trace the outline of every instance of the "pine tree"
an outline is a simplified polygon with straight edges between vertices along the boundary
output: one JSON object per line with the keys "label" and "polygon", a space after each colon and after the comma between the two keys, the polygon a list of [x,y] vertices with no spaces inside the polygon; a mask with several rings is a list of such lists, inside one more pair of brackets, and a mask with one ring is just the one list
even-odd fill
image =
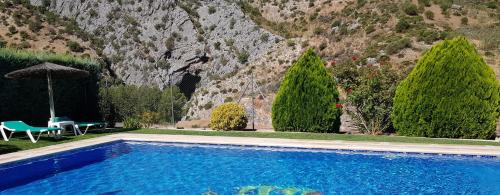
{"label": "pine tree", "polygon": [[398,85],[394,101],[392,120],[398,134],[409,136],[446,137],[451,138],[481,138],[486,139],[491,138],[495,135],[496,121],[500,112],[500,86],[492,69],[486,64],[473,45],[462,36],[451,40],[447,40],[437,44],[424,54],[408,77]]}
{"label": "pine tree", "polygon": [[297,131],[320,132],[339,132],[341,110],[336,107],[339,93],[336,88],[336,84],[332,77],[328,74],[320,57],[316,55],[312,49],[308,49],[292,66],[287,72],[273,103],[272,112],[273,128],[278,131]]}

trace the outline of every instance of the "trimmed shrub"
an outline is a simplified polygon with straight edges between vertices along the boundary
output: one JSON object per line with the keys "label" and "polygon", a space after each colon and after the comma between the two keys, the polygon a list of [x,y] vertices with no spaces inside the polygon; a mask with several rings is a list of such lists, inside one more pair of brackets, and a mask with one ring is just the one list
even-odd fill
{"label": "trimmed shrub", "polygon": [[391,117],[398,135],[415,136],[458,138],[476,138],[489,139],[495,135],[496,121],[500,112],[500,86],[492,69],[485,63],[472,44],[463,37],[458,37],[451,40],[444,41],[437,44],[424,54],[408,77],[398,86],[394,100],[394,104]]}
{"label": "trimmed shrub", "polygon": [[336,88],[336,83],[331,75],[328,74],[320,57],[311,49],[308,49],[287,72],[273,103],[272,112],[272,122],[273,126],[276,131],[296,131],[319,132],[338,132],[340,125],[340,120],[341,110],[336,107],[339,94]]}
{"label": "trimmed shrub", "polygon": [[229,102],[231,103],[226,103],[221,105],[213,110],[212,115],[211,113],[210,127],[216,130],[240,130],[246,127],[248,121],[245,110],[242,106],[233,102]]}

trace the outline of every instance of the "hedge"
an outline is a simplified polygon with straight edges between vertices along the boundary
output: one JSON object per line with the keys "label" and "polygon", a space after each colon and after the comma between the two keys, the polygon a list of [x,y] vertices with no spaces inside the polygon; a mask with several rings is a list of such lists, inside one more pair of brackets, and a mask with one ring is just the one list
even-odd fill
{"label": "hedge", "polygon": [[68,116],[76,120],[96,120],[100,119],[97,103],[98,85],[98,77],[100,70],[98,63],[89,59],[83,59],[64,54],[37,53],[6,48],[0,48],[0,121],[17,120],[21,120],[34,125],[47,125],[47,122],[50,117],[48,99],[47,84],[47,80],[17,80],[7,79],[3,76],[12,71],[24,68],[44,62],[49,62],[72,67],[89,71],[92,76],[81,79],[53,80],[55,108],[57,116]]}
{"label": "hedge", "polygon": [[409,136],[443,137],[448,138],[477,138],[488,139],[494,137],[496,126],[496,121],[500,112],[500,86],[492,69],[487,65],[471,43],[465,37],[459,37],[438,43],[423,55],[407,78],[398,86],[394,100],[393,112],[391,117],[398,134]]}
{"label": "hedge", "polygon": [[272,112],[272,122],[273,126],[276,131],[295,131],[318,132],[339,132],[341,110],[336,107],[339,94],[336,88],[336,83],[331,75],[328,74],[320,57],[310,48],[297,60],[287,72],[273,103]]}

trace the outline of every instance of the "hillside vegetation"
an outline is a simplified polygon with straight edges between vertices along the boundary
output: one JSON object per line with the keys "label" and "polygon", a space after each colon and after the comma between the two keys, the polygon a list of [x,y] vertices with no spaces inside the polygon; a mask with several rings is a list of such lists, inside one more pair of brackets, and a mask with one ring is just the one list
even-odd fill
{"label": "hillside vegetation", "polygon": [[26,1],[18,1],[2,0],[0,3],[0,19],[2,27],[0,30],[0,48],[5,47],[36,51],[40,51],[56,53],[67,53],[88,58],[89,57],[97,57],[92,45],[88,39],[88,35],[81,31],[74,20],[61,18],[53,13],[48,11],[42,7],[36,7],[31,5]]}
{"label": "hillside vegetation", "polygon": [[286,1],[268,0],[252,0],[242,6],[247,13],[263,27],[283,36],[300,38],[296,44],[315,47],[326,60],[335,59],[354,55],[361,59],[360,64],[375,64],[379,62],[389,60],[406,68],[414,65],[417,58],[435,42],[460,35],[465,36],[477,44],[480,52],[485,58],[487,63],[492,66],[499,76],[500,70],[499,57],[500,51],[500,21],[499,2],[494,0],[472,1],[444,0],[415,0],[411,1],[403,0],[390,1],[384,0],[367,0],[345,1],[323,0]]}

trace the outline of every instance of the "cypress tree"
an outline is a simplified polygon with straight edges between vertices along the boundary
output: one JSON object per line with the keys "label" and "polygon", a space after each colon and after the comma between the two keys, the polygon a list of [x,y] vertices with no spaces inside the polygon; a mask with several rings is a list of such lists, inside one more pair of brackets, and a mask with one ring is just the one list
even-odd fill
{"label": "cypress tree", "polygon": [[401,82],[396,91],[392,115],[392,120],[398,134],[412,136],[442,137],[451,138],[481,138],[486,139],[491,138],[495,135],[496,121],[500,112],[500,85],[496,78],[494,71],[486,64],[473,45],[462,36],[451,40],[446,40],[435,45],[421,57],[416,66],[405,80]]}
{"label": "cypress tree", "polygon": [[286,74],[274,101],[272,109],[272,120],[273,126],[276,131],[297,131],[320,132],[338,132],[340,125],[340,120],[341,110],[336,107],[339,93],[336,88],[336,84],[332,76],[328,74],[320,57],[310,48],[290,67]]}

